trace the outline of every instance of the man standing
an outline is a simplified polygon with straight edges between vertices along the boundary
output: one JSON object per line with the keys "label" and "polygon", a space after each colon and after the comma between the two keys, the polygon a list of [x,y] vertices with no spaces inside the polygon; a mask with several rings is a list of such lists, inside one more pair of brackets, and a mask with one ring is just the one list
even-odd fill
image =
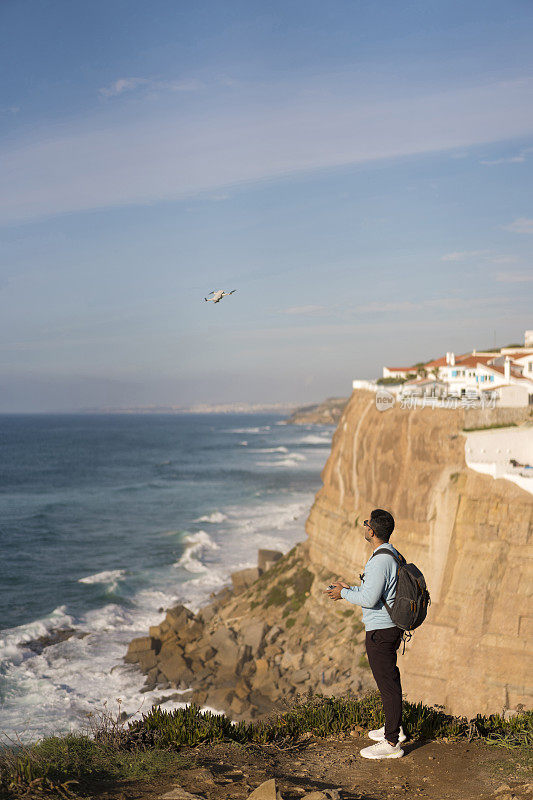
{"label": "man standing", "polygon": [[373,509],[369,520],[365,520],[363,528],[365,540],[372,546],[373,552],[365,567],[360,586],[350,586],[339,579],[327,593],[332,600],[344,599],[362,607],[366,636],[366,650],[369,664],[381,695],[385,717],[385,727],[369,732],[369,737],[378,743],[360,750],[362,757],[373,759],[396,758],[404,756],[400,745],[406,738],[401,727],[402,707],[402,690],[399,670],[397,666],[397,651],[401,641],[403,631],[393,623],[385,606],[384,599],[389,607],[393,604],[396,592],[398,564],[393,554],[400,556],[389,541],[395,525],[393,516],[384,509]]}

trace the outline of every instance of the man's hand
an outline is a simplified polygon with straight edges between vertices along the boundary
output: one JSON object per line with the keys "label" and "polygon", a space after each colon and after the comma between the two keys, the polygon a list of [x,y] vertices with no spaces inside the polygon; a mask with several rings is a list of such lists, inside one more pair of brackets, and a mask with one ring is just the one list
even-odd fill
{"label": "man's hand", "polygon": [[340,579],[333,583],[334,588],[329,590],[325,590],[325,592],[332,600],[336,601],[341,599],[341,592],[342,588],[351,588],[348,584]]}

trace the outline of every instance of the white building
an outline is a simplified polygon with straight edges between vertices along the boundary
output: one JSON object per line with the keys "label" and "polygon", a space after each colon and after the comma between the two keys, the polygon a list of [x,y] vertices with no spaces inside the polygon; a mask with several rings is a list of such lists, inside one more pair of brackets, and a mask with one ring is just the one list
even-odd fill
{"label": "white building", "polygon": [[[533,332],[526,332],[524,348],[502,348],[497,352],[474,352],[457,356],[452,352],[447,352],[445,356],[425,364],[426,377],[420,377],[404,382],[401,388],[401,395],[405,397],[443,397],[443,385],[445,386],[444,395],[448,397],[465,398],[495,398],[500,406],[520,406],[533,405],[533,346],[527,346],[528,334]],[[389,372],[395,368],[390,368],[385,368]]]}
{"label": "white building", "polygon": [[409,375],[416,375],[416,368],[410,367],[409,368],[403,367],[404,368],[396,367],[389,367],[383,366],[382,377],[386,378],[405,379]]}

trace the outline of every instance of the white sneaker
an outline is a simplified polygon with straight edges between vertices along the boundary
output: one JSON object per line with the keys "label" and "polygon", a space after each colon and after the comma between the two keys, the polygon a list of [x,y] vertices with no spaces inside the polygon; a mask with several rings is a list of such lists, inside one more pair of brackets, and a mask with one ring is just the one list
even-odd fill
{"label": "white sneaker", "polygon": [[365,748],[360,751],[360,755],[365,758],[372,759],[399,758],[403,756],[404,752],[399,743],[395,746],[391,745],[388,741],[384,740]]}
{"label": "white sneaker", "polygon": [[[380,741],[384,740],[385,726],[383,726],[379,729],[371,730],[367,733],[368,738],[374,741]],[[404,733],[403,728],[404,727],[400,727],[399,739],[399,743],[403,743],[407,738]]]}

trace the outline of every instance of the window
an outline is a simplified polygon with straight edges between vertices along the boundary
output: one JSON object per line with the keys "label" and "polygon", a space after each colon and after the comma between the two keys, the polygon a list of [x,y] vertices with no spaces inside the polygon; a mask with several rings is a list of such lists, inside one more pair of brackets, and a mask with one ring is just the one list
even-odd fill
{"label": "window", "polygon": [[457,377],[458,371],[456,370],[452,370],[451,375],[453,377]]}

